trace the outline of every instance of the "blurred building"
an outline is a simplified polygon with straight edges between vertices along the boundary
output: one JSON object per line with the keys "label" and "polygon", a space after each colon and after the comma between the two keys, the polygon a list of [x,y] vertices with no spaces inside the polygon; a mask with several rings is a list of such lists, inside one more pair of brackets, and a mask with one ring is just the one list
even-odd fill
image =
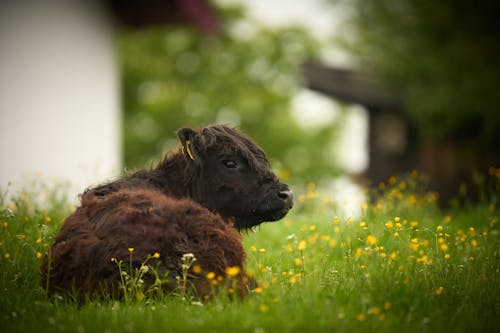
{"label": "blurred building", "polygon": [[168,1],[153,0],[139,1],[59,0],[29,1],[3,0],[0,4],[0,187],[5,190],[8,183],[14,183],[15,189],[40,176],[44,181],[62,180],[71,182],[70,196],[74,197],[89,185],[120,174],[122,165],[121,138],[120,79],[115,46],[118,26],[125,24],[138,27],[149,24],[181,23],[194,24],[207,34],[215,33],[217,26],[211,11],[202,0]]}
{"label": "blurred building", "polygon": [[309,88],[348,103],[362,104],[368,111],[369,116],[368,133],[368,167],[364,173],[353,175],[355,179],[376,184],[387,181],[391,176],[406,173],[416,169],[429,177],[429,184],[430,190],[436,191],[440,194],[441,203],[446,204],[449,199],[456,196],[461,185],[465,182],[470,182],[475,172],[486,173],[489,167],[498,165],[500,161],[500,155],[497,147],[496,151],[486,151],[473,146],[470,142],[460,139],[477,136],[474,127],[464,129],[456,140],[440,141],[421,141],[418,137],[417,132],[405,111],[405,101],[404,94],[400,91],[384,89],[371,75],[350,69],[332,67],[317,63],[309,62],[304,64],[303,69],[306,85]]}

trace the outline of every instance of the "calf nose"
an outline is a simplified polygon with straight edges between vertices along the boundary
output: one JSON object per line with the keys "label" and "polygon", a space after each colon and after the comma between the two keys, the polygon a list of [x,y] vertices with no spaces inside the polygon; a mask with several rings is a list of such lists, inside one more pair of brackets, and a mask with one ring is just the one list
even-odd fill
{"label": "calf nose", "polygon": [[288,190],[282,190],[278,191],[278,197],[282,200],[283,200],[285,205],[285,209],[289,209],[292,208],[293,204],[293,193],[292,191],[287,189]]}

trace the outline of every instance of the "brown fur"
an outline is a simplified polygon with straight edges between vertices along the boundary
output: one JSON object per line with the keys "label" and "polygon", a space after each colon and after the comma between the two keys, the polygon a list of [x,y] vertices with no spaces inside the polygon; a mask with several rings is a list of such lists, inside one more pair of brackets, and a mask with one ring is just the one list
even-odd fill
{"label": "brown fur", "polygon": [[[186,253],[193,253],[196,259],[196,264],[202,266],[205,273],[201,276],[189,274],[199,296],[207,295],[210,290],[210,283],[204,275],[208,272],[213,272],[219,276],[225,276],[225,267],[236,266],[243,267],[245,255],[240,236],[235,229],[220,218],[192,201],[185,199],[178,200],[167,197],[156,191],[147,189],[120,190],[101,200],[93,197],[85,201],[67,220],[56,238],[52,249],[51,272],[65,272],[61,274],[51,274],[49,288],[50,292],[81,290],[92,295],[102,293],[106,285],[112,286],[119,277],[117,264],[112,262],[112,258],[123,261],[126,268],[130,260],[129,248],[133,248],[132,256],[134,267],[139,267],[148,255],[159,253],[160,267],[169,272],[169,277],[174,281],[176,276],[182,276],[180,256]],[[240,293],[245,294],[244,274],[240,274],[237,278]],[[48,260],[42,268],[42,278],[47,270]],[[47,281],[43,278],[42,285]]]}
{"label": "brown fur", "polygon": [[[197,132],[189,129],[181,129],[178,134],[184,150],[170,155],[153,170],[143,170],[89,190],[82,195],[81,205],[64,223],[41,267],[41,285],[48,288],[49,293],[58,292],[93,296],[120,293],[118,286],[120,278],[117,264],[112,258],[123,262],[127,268],[132,254],[132,266],[138,268],[145,259],[155,253],[161,254],[156,263],[160,274],[168,273],[169,280],[164,289],[171,290],[177,287],[176,278],[182,276],[181,259],[183,254],[193,253],[202,272],[196,274],[190,271],[189,282],[197,296],[207,296],[212,289],[211,282],[205,276],[208,271],[228,280],[225,271],[227,267],[238,266],[240,271],[232,280],[240,296],[247,295],[249,279],[244,272],[245,253],[237,229],[250,228],[263,222],[278,220],[286,214],[292,205],[292,193],[269,171],[266,155],[251,141],[236,131],[223,126],[211,126]],[[189,148],[194,160],[184,152]],[[233,161],[237,166],[226,163],[227,159]]]}

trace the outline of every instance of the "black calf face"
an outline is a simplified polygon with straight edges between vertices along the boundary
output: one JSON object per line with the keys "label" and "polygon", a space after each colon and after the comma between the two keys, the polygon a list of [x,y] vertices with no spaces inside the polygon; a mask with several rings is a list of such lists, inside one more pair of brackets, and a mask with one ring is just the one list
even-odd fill
{"label": "black calf face", "polygon": [[263,151],[250,141],[234,130],[221,126],[203,129],[202,133],[191,137],[189,149],[195,160],[188,156],[201,169],[199,173],[198,186],[201,204],[210,209],[217,212],[225,218],[234,218],[236,229],[242,229],[250,228],[263,222],[280,220],[293,206],[293,195],[286,184],[281,183],[278,179],[269,169],[267,159]]}
{"label": "black calf face", "polygon": [[208,155],[205,161],[201,180],[203,195],[206,200],[206,207],[214,210],[224,217],[234,217],[237,229],[250,228],[263,222],[280,220],[293,206],[293,196],[287,185],[280,183],[275,175],[269,172],[262,174],[252,169],[245,159],[236,155],[231,156],[225,155]]}

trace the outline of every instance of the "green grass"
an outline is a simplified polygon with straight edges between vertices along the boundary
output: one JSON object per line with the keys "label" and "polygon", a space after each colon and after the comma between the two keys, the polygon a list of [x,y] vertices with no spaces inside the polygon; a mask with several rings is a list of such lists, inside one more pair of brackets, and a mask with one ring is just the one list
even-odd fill
{"label": "green grass", "polygon": [[418,190],[414,179],[410,176],[404,181],[392,178],[372,202],[362,206],[360,216],[336,218],[340,207],[324,199],[312,186],[298,198],[295,210],[281,222],[264,225],[254,233],[244,234],[244,243],[248,253],[247,268],[262,285],[243,301],[229,299],[223,295],[205,303],[172,295],[127,302],[114,300],[94,301],[80,304],[61,298],[48,299],[39,283],[40,255],[44,253],[65,217],[73,209],[64,201],[61,192],[44,188],[33,189],[30,194],[19,192],[10,201],[0,200],[0,332],[176,332],[180,331],[227,332],[428,332],[500,332],[499,190],[498,170],[490,176],[489,192],[478,203],[461,205],[443,212],[436,206],[436,195]]}

